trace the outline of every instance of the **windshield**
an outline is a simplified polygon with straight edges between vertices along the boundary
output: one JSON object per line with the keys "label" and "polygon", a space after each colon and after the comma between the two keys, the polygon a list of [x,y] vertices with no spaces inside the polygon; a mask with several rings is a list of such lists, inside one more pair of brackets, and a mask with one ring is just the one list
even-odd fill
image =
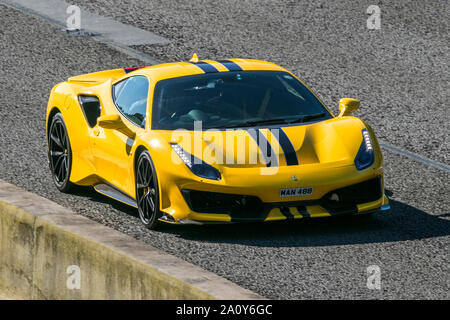
{"label": "windshield", "polygon": [[266,71],[244,71],[242,72],[231,72],[213,73],[168,79],[160,81],[156,84],[153,106],[152,119],[152,129],[173,130],[182,128],[193,131],[195,121],[202,121],[202,129],[219,128],[225,128],[292,123],[329,119],[331,115],[311,92],[298,80],[286,72]]}

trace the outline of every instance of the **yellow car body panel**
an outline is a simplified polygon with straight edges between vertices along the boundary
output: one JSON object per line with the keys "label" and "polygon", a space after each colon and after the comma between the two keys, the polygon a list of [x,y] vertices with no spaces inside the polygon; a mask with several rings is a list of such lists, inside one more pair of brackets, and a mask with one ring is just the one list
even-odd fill
{"label": "yellow car body panel", "polygon": [[[360,119],[350,116],[333,117],[327,120],[295,125],[279,125],[292,143],[297,158],[301,160],[299,165],[288,166],[282,149],[269,129],[260,129],[278,155],[279,163],[276,168],[267,168],[263,163],[249,164],[238,163],[253,157],[252,150],[258,152],[258,147],[246,130],[234,130],[237,139],[244,139],[250,147],[243,152],[236,152],[235,146],[230,147],[224,143],[226,130],[217,130],[200,132],[201,147],[192,154],[219,170],[222,178],[218,180],[205,179],[195,175],[182,161],[174,162],[174,153],[169,143],[176,143],[189,150],[189,140],[193,141],[196,132],[188,132],[189,138],[177,136],[170,130],[152,130],[151,121],[146,121],[145,128],[137,127],[118,111],[113,101],[111,86],[131,76],[145,76],[149,81],[147,120],[152,118],[153,93],[156,85],[161,80],[205,73],[193,63],[179,62],[140,68],[130,72],[120,69],[92,73],[73,77],[55,86],[51,92],[47,109],[47,132],[52,116],[57,112],[62,113],[67,129],[73,156],[70,180],[74,184],[92,186],[105,182],[136,200],[135,181],[135,161],[137,152],[143,148],[149,152],[155,165],[159,186],[160,210],[173,218],[173,222],[229,222],[233,220],[229,214],[196,212],[191,209],[181,191],[190,190],[254,196],[266,204],[275,203],[279,206],[268,210],[263,220],[270,221],[311,217],[324,217],[332,215],[329,211],[313,201],[321,198],[331,191],[379,177],[384,191],[381,151],[372,129]],[[127,127],[136,134],[132,138],[117,130],[101,128],[98,124],[91,128],[87,122],[78,99],[79,95],[90,95],[98,97],[101,107],[101,115],[119,115]],[[363,139],[361,132],[367,128],[373,140],[374,150],[374,160],[371,166],[362,170],[357,170],[354,161]],[[282,71],[296,77],[280,66],[268,62],[245,59],[230,59],[245,71]],[[377,210],[389,203],[384,193],[379,199],[357,205],[357,211],[361,213]],[[313,194],[299,197],[280,197],[280,189],[299,188],[314,187]],[[214,150],[222,150],[223,156],[235,160],[230,164],[214,164]],[[221,72],[229,72],[221,63],[210,60],[203,60]],[[311,205],[300,208],[290,205],[296,201],[311,201]],[[276,170],[275,174],[262,171]],[[286,203],[286,208],[281,204]]]}

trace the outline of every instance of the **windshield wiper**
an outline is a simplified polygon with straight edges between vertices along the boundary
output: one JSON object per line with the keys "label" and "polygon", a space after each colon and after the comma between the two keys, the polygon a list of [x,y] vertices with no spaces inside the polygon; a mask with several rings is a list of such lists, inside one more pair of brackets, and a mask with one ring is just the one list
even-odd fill
{"label": "windshield wiper", "polygon": [[319,118],[321,118],[325,116],[327,114],[323,113],[318,113],[316,114],[308,115],[289,121],[286,122],[291,123],[301,123],[305,122]]}
{"label": "windshield wiper", "polygon": [[316,119],[324,117],[327,113],[319,113],[317,114],[307,115],[302,117],[293,119],[291,120],[284,118],[266,119],[246,121],[242,123],[234,124],[226,124],[218,126],[214,126],[214,128],[220,129],[221,128],[231,128],[248,127],[267,124],[273,124],[286,123],[284,124],[299,123],[305,122]]}
{"label": "windshield wiper", "polygon": [[244,124],[252,126],[253,125],[258,125],[276,123],[287,123],[288,121],[284,118],[277,118],[273,119],[263,119],[259,120],[245,121]]}
{"label": "windshield wiper", "polygon": [[241,123],[233,124],[227,124],[219,126],[215,126],[215,128],[231,128],[248,127],[265,124],[278,123],[288,123],[287,119],[282,118],[280,119],[265,119],[257,120],[245,121]]}

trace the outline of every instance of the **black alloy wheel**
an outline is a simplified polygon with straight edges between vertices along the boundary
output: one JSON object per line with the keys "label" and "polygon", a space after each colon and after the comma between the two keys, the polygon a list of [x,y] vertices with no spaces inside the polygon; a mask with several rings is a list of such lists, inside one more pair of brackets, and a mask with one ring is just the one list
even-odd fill
{"label": "black alloy wheel", "polygon": [[58,112],[52,119],[48,135],[48,151],[49,163],[52,174],[53,180],[59,191],[64,192],[68,192],[74,185],[69,181],[72,163],[72,154],[68,134],[62,115]]}
{"label": "black alloy wheel", "polygon": [[158,182],[155,169],[149,153],[148,151],[143,151],[138,158],[135,171],[136,179],[136,196],[140,218],[143,224],[149,229],[156,229],[160,223],[158,219],[162,216],[159,209],[159,195]]}

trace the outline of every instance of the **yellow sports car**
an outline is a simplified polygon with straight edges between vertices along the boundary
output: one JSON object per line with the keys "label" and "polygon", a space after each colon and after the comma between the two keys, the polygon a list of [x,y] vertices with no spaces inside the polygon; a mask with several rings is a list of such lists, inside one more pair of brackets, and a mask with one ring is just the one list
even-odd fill
{"label": "yellow sports car", "polygon": [[322,217],[345,214],[365,214],[389,209],[388,200],[384,193],[382,155],[373,131],[364,121],[350,115],[360,104],[357,99],[344,98],[339,101],[339,115],[335,116],[310,89],[290,72],[273,63],[249,59],[199,60],[195,54],[190,61],[104,71],[72,77],[52,88],[47,109],[47,135],[49,163],[55,184],[60,191],[68,192],[73,185],[93,186],[97,192],[137,208],[142,222],[149,228],[155,228],[162,222],[195,224],[252,221],[268,221]]}

